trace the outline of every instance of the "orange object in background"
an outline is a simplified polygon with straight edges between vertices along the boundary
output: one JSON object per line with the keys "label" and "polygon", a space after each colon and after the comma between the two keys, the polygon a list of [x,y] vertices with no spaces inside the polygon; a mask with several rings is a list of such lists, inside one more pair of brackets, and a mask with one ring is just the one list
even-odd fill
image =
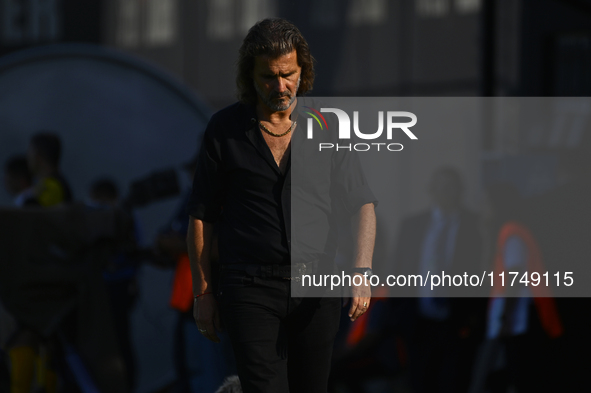
{"label": "orange object in background", "polygon": [[[527,267],[527,272],[537,272],[541,276],[545,269],[542,259],[542,255],[537,242],[527,227],[515,221],[511,221],[504,224],[500,231],[497,242],[497,253],[495,259],[495,277],[504,271],[504,265],[502,252],[509,237],[516,236],[520,238],[525,244],[528,250]],[[534,298],[534,302],[543,328],[550,338],[555,338],[560,337],[564,331],[551,290],[543,285],[530,287]],[[491,294],[492,297],[503,297],[505,290],[505,286],[499,286],[496,281]]]}
{"label": "orange object in background", "polygon": [[180,255],[177,263],[170,302],[171,307],[185,313],[190,310],[193,303],[192,276],[190,266],[190,261],[187,253]]}

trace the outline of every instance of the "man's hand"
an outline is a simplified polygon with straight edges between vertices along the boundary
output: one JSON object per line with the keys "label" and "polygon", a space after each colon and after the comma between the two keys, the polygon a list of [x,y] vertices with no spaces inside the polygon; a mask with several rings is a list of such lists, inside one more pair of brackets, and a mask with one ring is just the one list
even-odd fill
{"label": "man's hand", "polygon": [[368,279],[363,275],[359,273],[354,274],[359,275],[364,280],[360,286],[353,285],[351,289],[352,290],[351,299],[351,306],[348,314],[351,320],[354,321],[364,313],[366,312],[370,304],[371,298],[371,287]]}
{"label": "man's hand", "polygon": [[187,238],[187,249],[191,264],[191,268],[193,287],[193,293],[197,296],[194,300],[193,314],[199,331],[208,339],[214,342],[220,342],[219,338],[216,334],[216,330],[221,332],[221,327],[217,303],[212,293],[210,253],[212,241],[213,224],[191,217],[189,223]]}
{"label": "man's hand", "polygon": [[[362,206],[357,213],[353,215],[352,220],[353,237],[355,240],[355,260],[354,267],[363,268],[371,268],[376,231],[376,217],[373,203],[369,203]],[[371,294],[371,287],[368,277],[359,273],[355,273],[361,276],[362,282],[360,286],[352,285],[351,306],[348,314],[352,321],[354,321],[365,312],[366,312],[370,304]]]}
{"label": "man's hand", "polygon": [[222,331],[217,304],[213,294],[205,294],[194,299],[193,315],[197,326],[202,335],[211,341],[219,343],[221,339],[217,336],[216,331]]}

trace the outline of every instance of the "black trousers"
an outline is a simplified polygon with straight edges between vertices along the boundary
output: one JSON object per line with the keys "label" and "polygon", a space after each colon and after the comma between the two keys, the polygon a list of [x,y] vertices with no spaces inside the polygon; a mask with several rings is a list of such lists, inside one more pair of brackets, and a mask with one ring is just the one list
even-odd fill
{"label": "black trousers", "polygon": [[326,393],[327,389],[334,339],[338,329],[341,304],[341,298],[291,298],[290,281],[285,279],[252,277],[240,272],[224,273],[221,278],[217,296],[223,325],[229,335],[235,355],[237,368],[244,393]]}

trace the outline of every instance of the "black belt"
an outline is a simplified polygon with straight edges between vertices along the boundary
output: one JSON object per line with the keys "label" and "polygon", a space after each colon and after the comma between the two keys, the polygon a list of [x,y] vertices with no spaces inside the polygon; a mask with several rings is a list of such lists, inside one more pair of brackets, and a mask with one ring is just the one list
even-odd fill
{"label": "black belt", "polygon": [[274,278],[291,279],[298,281],[301,279],[301,275],[306,273],[306,270],[310,268],[301,262],[296,264],[282,265],[270,265],[248,264],[230,264],[222,265],[221,267],[223,271],[237,271],[244,272],[251,276],[256,277]]}

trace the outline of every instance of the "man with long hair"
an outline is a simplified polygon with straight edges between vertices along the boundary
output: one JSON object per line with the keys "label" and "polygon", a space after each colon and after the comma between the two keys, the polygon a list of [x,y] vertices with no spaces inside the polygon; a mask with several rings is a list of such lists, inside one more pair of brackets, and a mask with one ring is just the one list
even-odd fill
{"label": "man with long hair", "polygon": [[[245,393],[286,392],[326,393],[333,343],[338,327],[341,304],[340,297],[291,297],[291,246],[291,138],[297,128],[297,97],[312,89],[314,78],[313,59],[306,41],[295,25],[283,19],[264,19],[250,29],[239,51],[237,78],[239,102],[216,113],[209,122],[202,144],[188,209],[190,216],[188,244],[193,280],[195,320],[201,333],[212,341],[220,341],[215,331],[220,329],[222,321],[232,343],[241,384]],[[354,166],[352,171],[343,176],[346,180],[341,192],[356,220],[358,246],[355,267],[370,269],[375,235],[374,198],[358,168]],[[365,286],[354,290],[349,315],[354,320],[366,311],[370,301],[370,287]],[[217,221],[220,276],[217,292],[213,289],[212,268],[209,258],[212,251],[213,225]]]}

